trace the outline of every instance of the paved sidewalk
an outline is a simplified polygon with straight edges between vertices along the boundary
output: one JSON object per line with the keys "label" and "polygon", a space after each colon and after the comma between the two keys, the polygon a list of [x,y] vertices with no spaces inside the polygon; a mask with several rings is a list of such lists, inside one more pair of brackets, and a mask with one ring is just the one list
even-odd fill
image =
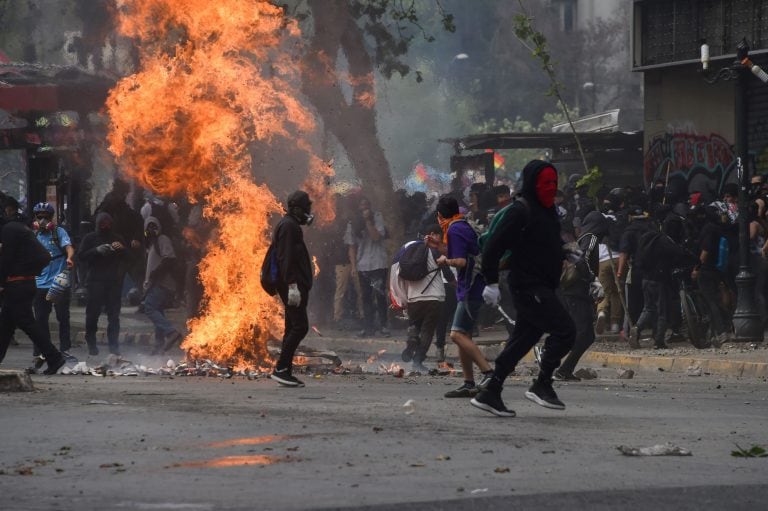
{"label": "paved sidewalk", "polygon": [[[690,368],[700,368],[703,374],[722,375],[768,379],[768,343],[739,343],[727,344],[719,349],[696,349],[688,343],[673,343],[668,350],[651,349],[652,341],[646,340],[641,343],[649,348],[630,350],[625,341],[617,336],[600,336],[583,358],[578,367],[601,367],[686,373]],[[313,349],[334,351],[344,358],[367,358],[384,352],[397,358],[405,345],[405,330],[394,330],[391,337],[357,337],[354,332],[324,328],[310,331],[302,345]],[[121,344],[132,345],[139,349],[153,345],[153,327],[150,321],[134,307],[123,307],[121,318]],[[483,330],[476,341],[489,360],[493,360],[503,347],[506,336],[504,329],[498,326]],[[78,345],[84,342],[84,307],[73,306],[71,312],[73,344]],[[184,326],[184,309],[172,309],[166,312],[172,322],[180,327]],[[97,343],[105,344],[106,316],[101,315]],[[457,348],[449,341],[446,347],[447,357],[458,360]],[[52,336],[54,343],[58,344],[55,318],[52,314]],[[434,346],[426,362],[428,366],[434,363]],[[532,353],[523,362],[533,363]],[[21,340],[25,338],[24,334],[19,331],[16,335]]]}

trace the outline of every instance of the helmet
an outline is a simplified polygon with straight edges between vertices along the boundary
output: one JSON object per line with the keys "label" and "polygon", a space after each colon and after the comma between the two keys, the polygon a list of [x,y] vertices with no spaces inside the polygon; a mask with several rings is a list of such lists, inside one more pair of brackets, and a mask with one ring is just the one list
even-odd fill
{"label": "helmet", "polygon": [[42,213],[46,213],[52,217],[56,209],[50,203],[46,202],[42,202],[36,204],[33,208],[33,213],[36,214]]}

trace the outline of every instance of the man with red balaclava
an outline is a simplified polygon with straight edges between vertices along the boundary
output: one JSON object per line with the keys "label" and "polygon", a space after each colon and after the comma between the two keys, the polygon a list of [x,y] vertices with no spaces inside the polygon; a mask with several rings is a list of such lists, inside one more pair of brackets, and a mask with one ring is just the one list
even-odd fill
{"label": "man with red balaclava", "polygon": [[524,169],[521,196],[500,220],[498,226],[490,231],[488,239],[483,243],[482,270],[487,284],[482,297],[489,305],[496,306],[499,302],[499,261],[504,253],[509,252],[510,270],[508,279],[518,317],[514,332],[496,361],[493,376],[483,390],[470,402],[476,407],[499,416],[514,417],[515,412],[506,408],[501,398],[503,383],[519,362],[535,345],[544,333],[549,334],[545,341],[539,373],[524,397],[544,407],[561,410],[565,408],[552,387],[552,377],[555,370],[574,344],[576,329],[572,319],[555,293],[559,285],[563,261],[567,257],[576,258],[580,255],[577,248],[567,250],[561,238],[559,220],[554,203],[557,190],[557,171],[550,162],[535,160],[528,163]]}

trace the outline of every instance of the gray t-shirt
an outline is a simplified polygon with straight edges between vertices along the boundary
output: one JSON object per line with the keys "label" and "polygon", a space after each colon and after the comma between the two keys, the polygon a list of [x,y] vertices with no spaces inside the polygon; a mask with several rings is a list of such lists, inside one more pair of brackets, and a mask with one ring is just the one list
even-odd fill
{"label": "gray t-shirt", "polygon": [[356,266],[358,271],[369,271],[381,269],[385,269],[389,267],[386,249],[383,238],[386,234],[383,217],[380,212],[375,212],[373,215],[374,226],[381,235],[382,239],[375,241],[371,239],[367,229],[357,234],[353,234],[352,223],[348,223],[344,239],[345,245],[355,245],[357,254]]}
{"label": "gray t-shirt", "polygon": [[[149,281],[149,277],[155,269],[159,267],[163,259],[176,257],[172,243],[169,237],[161,234],[155,242],[150,244],[147,261],[145,286],[146,288]],[[165,288],[170,291],[176,291],[176,281],[169,272],[165,272],[154,284]]]}

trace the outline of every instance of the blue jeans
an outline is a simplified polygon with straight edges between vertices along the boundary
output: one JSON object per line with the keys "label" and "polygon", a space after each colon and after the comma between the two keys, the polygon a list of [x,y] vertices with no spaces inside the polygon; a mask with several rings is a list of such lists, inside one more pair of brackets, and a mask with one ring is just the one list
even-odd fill
{"label": "blue jeans", "polygon": [[178,331],[165,316],[164,311],[171,304],[174,297],[173,292],[161,286],[153,286],[147,290],[144,300],[144,311],[146,315],[155,326],[155,341],[157,346],[161,346],[165,343],[165,338]]}

